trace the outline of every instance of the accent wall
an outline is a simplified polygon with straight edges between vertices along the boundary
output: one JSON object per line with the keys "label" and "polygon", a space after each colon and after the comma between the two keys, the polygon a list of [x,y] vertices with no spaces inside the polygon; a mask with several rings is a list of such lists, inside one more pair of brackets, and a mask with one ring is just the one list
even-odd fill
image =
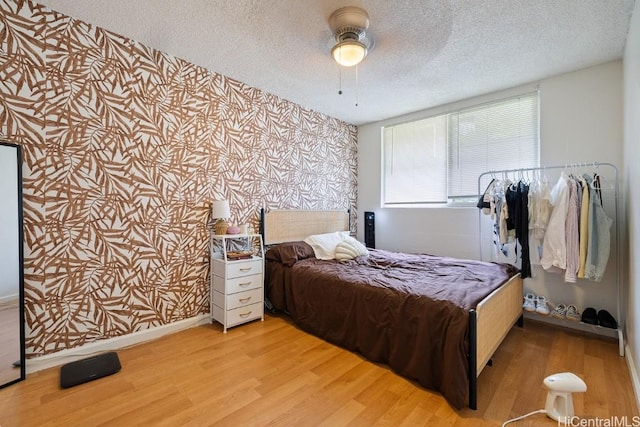
{"label": "accent wall", "polygon": [[209,282],[208,242],[210,200],[229,199],[233,223],[251,223],[257,230],[259,209],[348,209],[354,213],[357,194],[357,128],[232,79],[26,0],[0,0],[0,138],[23,146],[23,172],[25,250],[25,298],[28,357],[43,355],[159,326],[208,312]]}

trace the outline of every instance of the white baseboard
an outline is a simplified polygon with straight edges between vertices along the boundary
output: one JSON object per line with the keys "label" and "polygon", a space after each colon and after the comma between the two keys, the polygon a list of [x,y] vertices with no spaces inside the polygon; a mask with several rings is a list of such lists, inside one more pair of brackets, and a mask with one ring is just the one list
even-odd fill
{"label": "white baseboard", "polygon": [[9,295],[0,297],[0,304],[8,302],[14,302],[12,301],[18,302],[19,300],[19,294],[11,294],[13,295]]}
{"label": "white baseboard", "polygon": [[628,344],[625,347],[625,356],[631,377],[632,383],[633,388],[637,406],[640,413],[640,381],[638,376],[638,372],[636,370],[634,360]]}
{"label": "white baseboard", "polygon": [[77,360],[107,351],[113,351],[141,343],[183,330],[210,323],[211,319],[209,314],[202,314],[191,318],[178,321],[168,324],[122,336],[112,338],[91,343],[78,347],[26,360],[26,374],[31,373]]}

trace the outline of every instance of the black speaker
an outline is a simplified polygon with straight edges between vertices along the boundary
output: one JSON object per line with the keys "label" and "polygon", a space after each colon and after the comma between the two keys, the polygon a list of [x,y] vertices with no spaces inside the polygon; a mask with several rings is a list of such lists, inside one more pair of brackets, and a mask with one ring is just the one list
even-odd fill
{"label": "black speaker", "polygon": [[375,248],[375,226],[374,219],[375,217],[374,212],[364,212],[364,227],[365,245],[369,248]]}
{"label": "black speaker", "polygon": [[109,352],[69,363],[62,366],[60,370],[60,388],[67,388],[110,375],[114,374],[120,371],[121,367],[119,359],[116,352]]}

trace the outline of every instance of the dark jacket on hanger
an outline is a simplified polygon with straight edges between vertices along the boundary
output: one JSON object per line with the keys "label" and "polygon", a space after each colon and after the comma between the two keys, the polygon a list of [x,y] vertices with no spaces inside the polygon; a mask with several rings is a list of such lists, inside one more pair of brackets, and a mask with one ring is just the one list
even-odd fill
{"label": "dark jacket on hanger", "polygon": [[531,269],[529,245],[529,229],[528,206],[528,198],[529,186],[522,181],[519,182],[509,187],[506,192],[505,197],[507,202],[509,217],[507,224],[508,229],[515,229],[515,234],[521,248],[521,274],[522,278],[531,277]]}

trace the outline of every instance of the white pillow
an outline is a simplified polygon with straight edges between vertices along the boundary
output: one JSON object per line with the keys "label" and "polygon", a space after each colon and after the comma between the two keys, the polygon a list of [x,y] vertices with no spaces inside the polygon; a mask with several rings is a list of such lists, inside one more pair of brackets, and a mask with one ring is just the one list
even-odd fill
{"label": "white pillow", "polygon": [[337,232],[312,235],[304,239],[304,242],[308,244],[313,248],[316,258],[324,260],[335,259],[335,247],[347,237],[349,237],[349,231],[344,231],[342,232]]}
{"label": "white pillow", "polygon": [[368,249],[360,242],[354,238],[350,236],[348,236],[341,242],[336,246],[335,251],[335,258],[340,261],[353,259],[359,256],[364,255],[369,255]]}

